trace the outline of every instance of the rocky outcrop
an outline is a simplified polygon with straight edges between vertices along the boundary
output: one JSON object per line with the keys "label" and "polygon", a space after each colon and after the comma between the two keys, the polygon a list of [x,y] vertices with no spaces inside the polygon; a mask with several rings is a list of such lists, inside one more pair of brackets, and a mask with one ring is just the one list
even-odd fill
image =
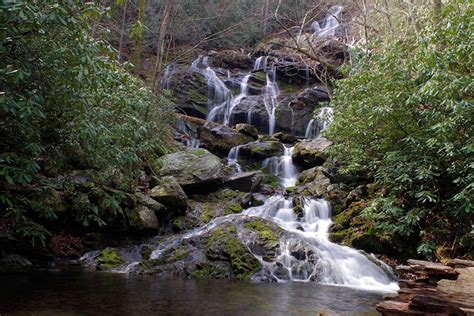
{"label": "rocky outcrop", "polygon": [[258,137],[258,130],[253,126],[248,124],[242,123],[235,125],[235,128],[238,132],[251,137],[256,140]]}
{"label": "rocky outcrop", "polygon": [[456,259],[448,262],[448,265],[418,260],[408,260],[408,265],[402,265],[397,267],[397,271],[400,275],[399,285],[400,289],[397,296],[393,297],[388,297],[386,301],[377,305],[377,310],[383,315],[470,315],[474,315],[474,262],[465,260]]}
{"label": "rocky outcrop", "polygon": [[292,156],[293,161],[304,168],[309,168],[321,165],[327,160],[326,153],[327,148],[333,143],[325,138],[317,138],[312,140],[305,140],[295,145],[294,150]]}
{"label": "rocky outcrop", "polygon": [[315,108],[318,108],[318,103],[322,102],[326,102],[330,101],[329,94],[326,88],[319,86],[314,87],[305,89],[299,93],[290,101],[290,105],[292,109],[297,111],[305,108],[314,111]]}
{"label": "rocky outcrop", "polygon": [[282,143],[275,139],[265,139],[254,142],[245,145],[240,148],[240,155],[253,159],[260,160],[267,158],[283,155],[284,151],[284,147]]}
{"label": "rocky outcrop", "polygon": [[221,183],[224,176],[223,166],[219,158],[205,149],[200,148],[198,149],[191,149],[170,154],[165,155],[158,159],[155,165],[156,171],[159,177],[173,176],[186,193],[204,192],[208,192],[213,190]]}
{"label": "rocky outcrop", "polygon": [[143,205],[139,205],[129,212],[129,223],[132,228],[137,230],[144,231],[157,231],[159,228],[159,224],[158,219],[154,211]]}
{"label": "rocky outcrop", "polygon": [[167,176],[159,179],[158,185],[152,188],[150,192],[150,197],[159,202],[164,204],[167,208],[179,211],[184,211],[187,206],[187,196],[177,181],[173,176]]}
{"label": "rocky outcrop", "polygon": [[254,141],[254,137],[245,134],[241,132],[226,126],[216,124],[212,124],[212,126],[200,126],[198,129],[198,136],[201,142],[201,146],[211,151],[212,152],[221,154],[226,156],[232,148],[241,145]]}
{"label": "rocky outcrop", "polygon": [[221,50],[223,51],[213,52],[210,55],[210,62],[212,67],[231,69],[252,69],[253,62],[250,56],[244,53],[238,51],[230,50]]}
{"label": "rocky outcrop", "polygon": [[258,188],[262,180],[263,176],[262,171],[251,171],[247,172],[242,172],[231,176],[224,181],[224,185],[229,188],[243,192],[255,192]]}

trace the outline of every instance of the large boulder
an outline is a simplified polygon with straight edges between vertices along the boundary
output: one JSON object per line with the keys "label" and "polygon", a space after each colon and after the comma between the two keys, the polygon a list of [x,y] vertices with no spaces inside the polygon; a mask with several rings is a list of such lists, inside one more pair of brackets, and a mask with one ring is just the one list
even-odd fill
{"label": "large boulder", "polygon": [[140,205],[135,208],[129,213],[129,223],[132,228],[136,230],[143,231],[157,231],[159,228],[159,224],[158,219],[154,211],[142,205]]}
{"label": "large boulder", "polygon": [[152,188],[150,192],[150,196],[155,200],[159,202],[164,204],[168,209],[184,211],[187,206],[187,196],[177,181],[173,176],[168,176],[160,178],[158,185]]}
{"label": "large boulder", "polygon": [[312,140],[305,140],[295,145],[292,156],[293,162],[305,168],[310,168],[321,165],[327,160],[326,151],[329,146],[333,143],[325,138],[317,138]]}
{"label": "large boulder", "polygon": [[269,139],[267,140],[263,140],[250,143],[245,145],[240,148],[240,154],[247,157],[258,160],[283,155],[284,151],[284,145],[279,141],[275,139]]}
{"label": "large boulder", "polygon": [[241,145],[248,143],[254,140],[254,138],[229,127],[222,125],[214,124],[211,126],[200,126],[198,129],[198,136],[201,142],[201,146],[213,152],[225,155],[227,155],[232,148]]}
{"label": "large boulder", "polygon": [[158,215],[162,215],[166,213],[166,207],[162,204],[151,197],[141,192],[138,192],[134,194],[135,201],[136,199],[137,204],[142,205],[152,210]]}
{"label": "large boulder", "polygon": [[329,94],[326,88],[319,86],[314,87],[305,89],[294,97],[290,102],[290,105],[293,110],[299,110],[304,108],[308,108],[314,110],[318,104],[317,103],[330,101]]}
{"label": "large boulder", "polygon": [[250,56],[241,52],[232,50],[222,50],[224,51],[215,52],[211,57],[210,61],[212,67],[224,68],[229,69],[250,69],[253,64],[252,60]]}
{"label": "large boulder", "polygon": [[258,130],[253,126],[249,124],[242,123],[235,125],[235,128],[238,132],[251,137],[256,140],[258,137]]}
{"label": "large boulder", "polygon": [[231,176],[224,181],[224,185],[234,190],[238,190],[242,192],[254,192],[259,186],[262,180],[263,176],[262,171],[251,171],[249,172],[242,172]]}
{"label": "large boulder", "polygon": [[165,155],[158,159],[156,166],[158,176],[162,177],[169,176],[173,176],[186,193],[193,193],[211,191],[215,189],[222,181],[224,175],[223,166],[220,159],[205,149],[200,148],[198,149],[191,149],[170,154]]}
{"label": "large boulder", "polygon": [[166,88],[170,90],[173,97],[178,108],[187,115],[205,119],[208,112],[208,90],[206,78],[201,74],[192,70],[191,65],[181,64],[177,64],[167,79],[167,84]]}

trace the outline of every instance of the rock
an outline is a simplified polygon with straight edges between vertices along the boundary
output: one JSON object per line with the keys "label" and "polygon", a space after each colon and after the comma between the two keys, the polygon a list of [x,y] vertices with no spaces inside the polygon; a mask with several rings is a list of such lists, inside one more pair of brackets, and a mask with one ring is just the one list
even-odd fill
{"label": "rock", "polygon": [[219,158],[205,149],[191,149],[162,156],[157,162],[157,172],[159,177],[173,176],[186,193],[203,192],[209,192],[215,190],[222,181],[223,177],[223,166]]}
{"label": "rock", "polygon": [[253,142],[242,146],[240,149],[240,155],[259,160],[276,156],[281,156],[284,152],[284,147],[282,143],[275,139],[276,140],[266,140]]}
{"label": "rock", "polygon": [[252,68],[253,64],[252,60],[250,56],[241,52],[232,50],[222,50],[224,51],[215,52],[211,57],[210,61],[212,67],[224,68],[229,69],[248,69]]}
{"label": "rock", "polygon": [[255,140],[258,138],[258,130],[253,126],[248,124],[242,123],[238,124],[236,124],[235,128],[238,132],[251,137]]}
{"label": "rock", "polygon": [[98,266],[99,269],[105,269],[109,270],[115,268],[116,268],[122,265],[126,262],[121,256],[117,249],[113,248],[107,248],[103,250],[102,250],[96,259]]}
{"label": "rock", "polygon": [[292,157],[294,163],[298,164],[304,168],[310,168],[316,166],[322,165],[326,160],[326,156],[325,152],[332,142],[324,138],[318,138],[311,140],[305,140],[295,145],[293,152]]}
{"label": "rock", "polygon": [[155,199],[140,192],[138,192],[134,194],[138,204],[142,205],[152,210],[157,214],[164,214],[166,211],[166,207],[162,204],[156,201]]}
{"label": "rock", "polygon": [[281,141],[282,143],[291,144],[295,143],[297,141],[297,137],[293,135],[281,132],[279,132],[274,134],[271,136]]}
{"label": "rock", "polygon": [[316,167],[303,171],[298,178],[297,187],[297,192],[306,192],[311,195],[318,196],[323,196],[327,194],[329,185],[331,184],[331,180],[327,176],[324,168],[320,167]]}
{"label": "rock", "polygon": [[139,205],[129,213],[129,222],[131,227],[137,230],[148,231],[154,231],[159,229],[159,223],[156,215],[154,211],[142,205]]}
{"label": "rock", "polygon": [[245,208],[251,207],[260,206],[264,204],[266,198],[262,195],[260,194],[256,194],[248,193],[242,197],[241,202],[240,202],[242,207]]}
{"label": "rock", "polygon": [[26,258],[17,254],[3,254],[3,251],[2,253],[2,257],[0,257],[0,273],[26,272],[30,270],[32,270],[33,266],[31,262]]}
{"label": "rock", "polygon": [[226,126],[222,125],[213,124],[213,127],[201,126],[198,129],[198,136],[201,142],[201,146],[213,152],[225,155],[227,155],[232,148],[241,145],[254,141],[254,138],[241,132]]}
{"label": "rock", "polygon": [[261,171],[251,171],[249,172],[244,172],[235,174],[224,180],[224,185],[234,190],[238,190],[242,192],[253,192],[257,190],[262,180],[263,175]]}
{"label": "rock", "polygon": [[474,262],[471,261],[467,268],[460,267],[454,268],[443,264],[412,259],[407,261],[408,265],[398,266],[397,270],[400,275],[399,285],[400,289],[397,296],[386,297],[384,302],[377,305],[377,310],[383,315],[472,315],[474,312],[474,269]]}
{"label": "rock", "polygon": [[193,71],[189,65],[183,64],[176,64],[169,79],[169,88],[177,106],[181,111],[188,115],[205,119],[208,112],[207,103],[208,99],[207,95],[208,91],[207,82],[203,75]]}
{"label": "rock", "polygon": [[170,209],[175,209],[183,211],[187,208],[187,196],[177,181],[173,176],[167,176],[160,178],[158,185],[152,188],[150,192],[150,196],[155,200],[163,204]]}
{"label": "rock", "polygon": [[321,102],[330,102],[329,94],[326,88],[318,86],[314,87],[305,89],[294,97],[290,102],[290,107],[294,110],[300,110],[305,108],[309,108],[314,112],[314,108],[321,107],[317,105]]}

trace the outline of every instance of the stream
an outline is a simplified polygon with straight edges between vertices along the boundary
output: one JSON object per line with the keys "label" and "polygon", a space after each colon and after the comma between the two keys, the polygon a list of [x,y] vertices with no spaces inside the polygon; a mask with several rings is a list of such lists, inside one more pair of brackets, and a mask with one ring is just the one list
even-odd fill
{"label": "stream", "polygon": [[318,284],[293,282],[282,284],[256,284],[218,280],[159,280],[154,277],[97,272],[70,272],[44,273],[16,275],[0,275],[0,314],[19,315],[31,314],[38,315],[141,315],[158,314],[177,315],[206,315],[210,314],[231,315],[241,314],[252,315],[308,315],[326,311],[364,315],[378,314],[373,306],[382,299],[382,294],[352,289]]}

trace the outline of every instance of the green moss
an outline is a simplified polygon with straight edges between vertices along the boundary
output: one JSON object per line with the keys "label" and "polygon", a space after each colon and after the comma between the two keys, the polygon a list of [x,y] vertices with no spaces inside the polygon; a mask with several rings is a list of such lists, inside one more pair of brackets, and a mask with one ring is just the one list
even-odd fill
{"label": "green moss", "polygon": [[247,280],[260,269],[260,264],[256,258],[248,252],[248,250],[239,240],[236,235],[237,230],[234,225],[230,225],[224,228],[226,229],[220,227],[214,230],[208,240],[206,246],[206,254],[211,260],[215,259],[219,259],[223,256],[229,259],[235,277],[240,280]]}
{"label": "green moss", "polygon": [[210,206],[209,204],[205,204],[202,209],[203,211],[203,213],[201,219],[204,223],[206,223],[213,219],[215,216],[215,209]]}
{"label": "green moss", "polygon": [[301,90],[301,86],[290,84],[286,82],[282,81],[278,81],[278,86],[282,92],[293,93],[297,92]]}
{"label": "green moss", "polygon": [[295,186],[291,186],[286,188],[286,192],[290,193],[295,191],[296,187]]}
{"label": "green moss", "polygon": [[117,249],[113,248],[107,248],[103,250],[102,250],[98,257],[97,258],[97,262],[103,267],[107,269],[112,269],[117,267],[125,263],[126,261],[122,259]]}
{"label": "green moss", "polygon": [[272,226],[259,220],[254,220],[256,221],[249,222],[244,225],[245,227],[254,231],[258,234],[260,238],[266,242],[271,246],[275,246],[278,242],[279,238],[278,234],[274,231]]}
{"label": "green moss", "polygon": [[194,154],[199,155],[207,155],[208,153],[208,151],[204,149],[200,148],[199,149],[195,149],[193,152]]}
{"label": "green moss", "polygon": [[179,231],[181,231],[185,229],[186,227],[186,217],[182,216],[180,217],[178,217],[173,220],[173,228]]}
{"label": "green moss", "polygon": [[228,206],[228,211],[229,209],[230,213],[241,213],[243,211],[243,207],[240,204],[236,203],[230,203]]}

